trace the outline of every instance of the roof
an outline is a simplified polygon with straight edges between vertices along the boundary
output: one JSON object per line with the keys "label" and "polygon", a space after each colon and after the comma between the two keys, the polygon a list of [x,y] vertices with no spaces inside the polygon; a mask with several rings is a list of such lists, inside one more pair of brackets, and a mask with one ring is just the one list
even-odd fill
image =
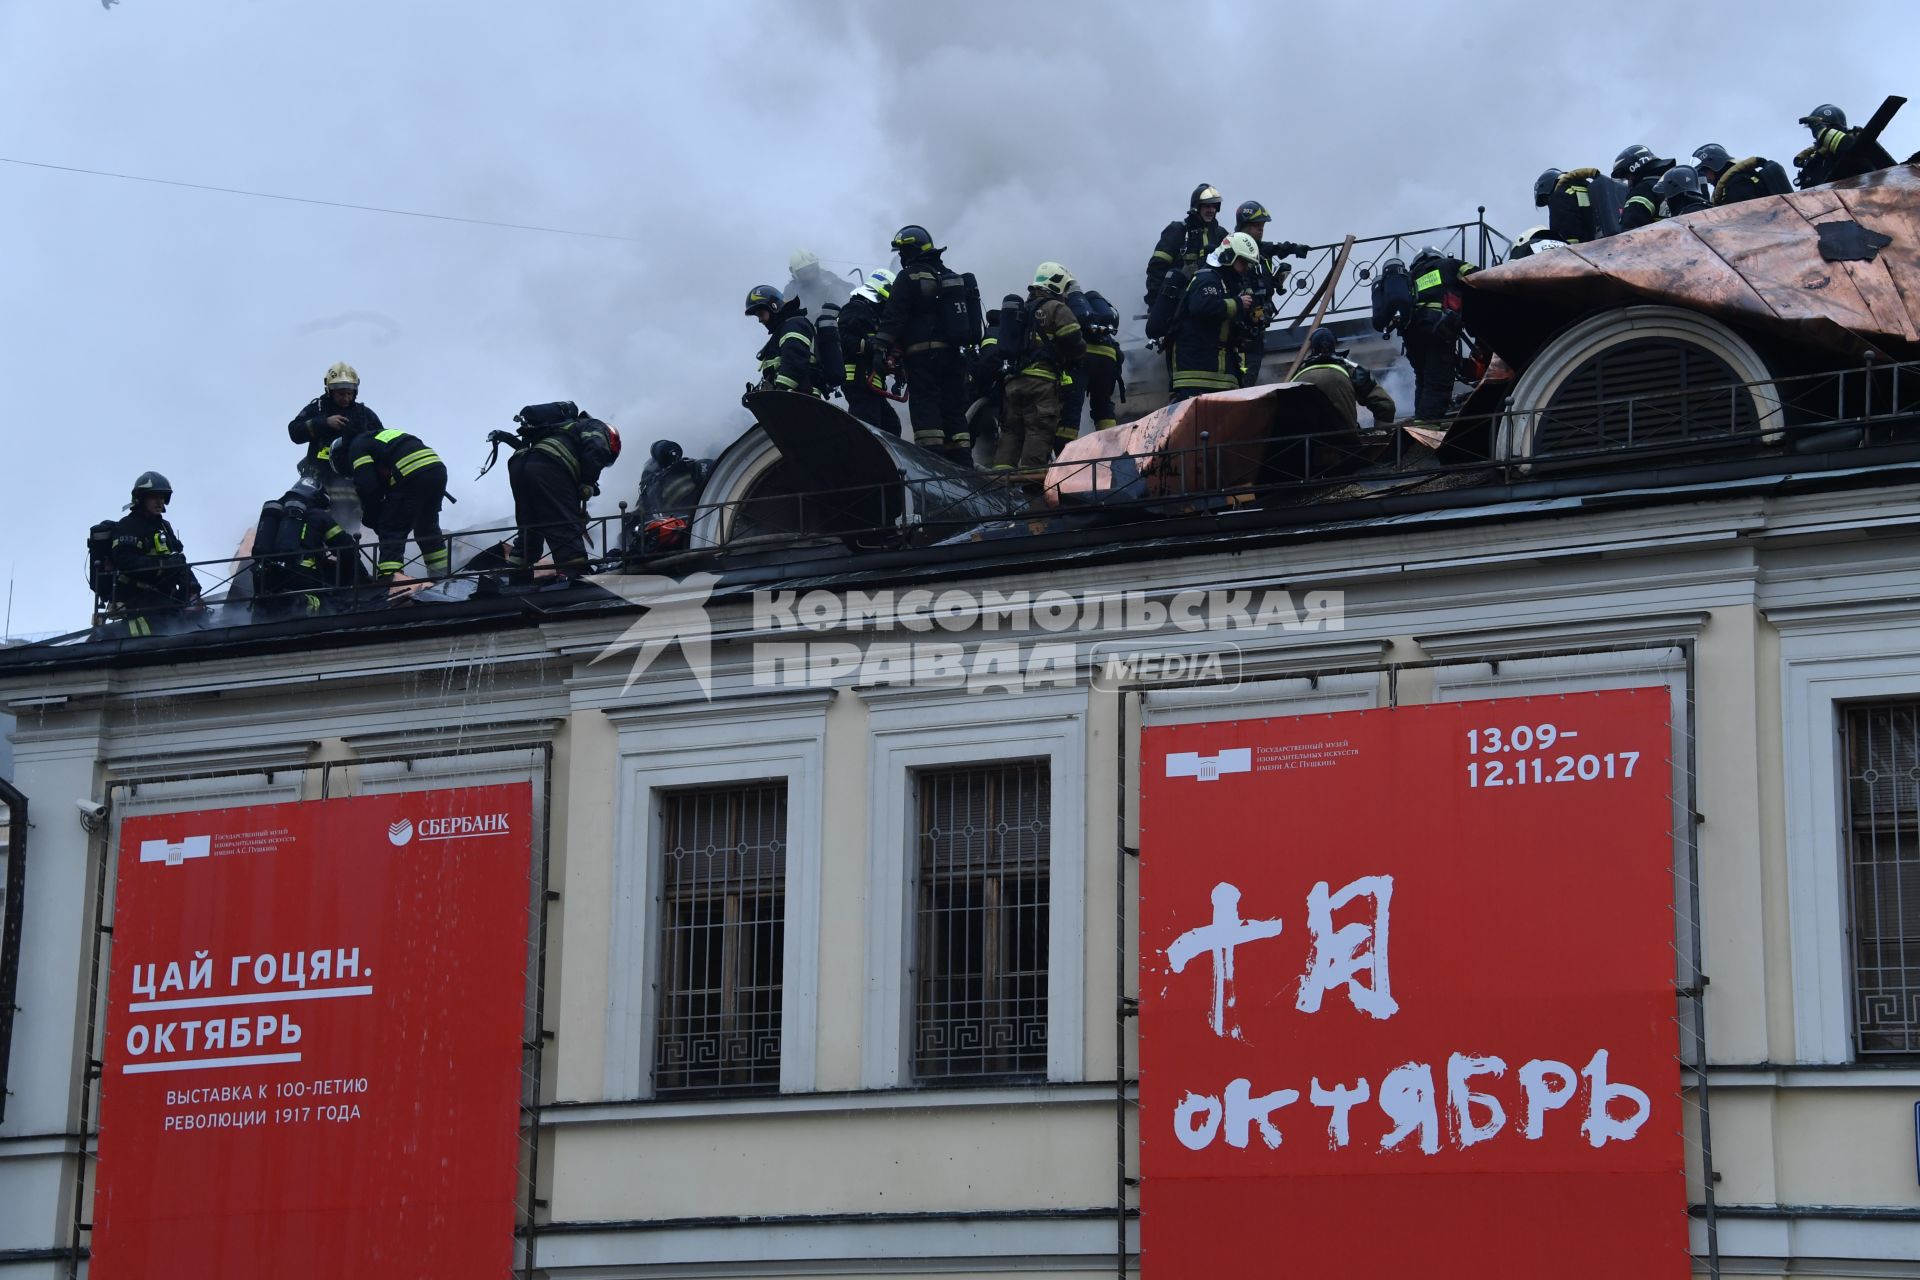
{"label": "roof", "polygon": [[[813,543],[786,561],[731,567],[719,561],[711,599],[718,602],[770,587],[800,590],[878,587],[1272,548],[1293,544],[1403,534],[1416,529],[1505,524],[1636,506],[1708,502],[1774,494],[1920,484],[1920,441],[1796,456],[1773,454],[1587,474],[1505,480],[1492,470],[1476,483],[1448,489],[1354,493],[1351,485],[1317,503],[1247,506],[1221,500],[1208,510],[1189,503],[1174,513],[1088,511],[991,523],[937,544],[856,551],[839,542]],[[638,606],[590,582],[568,588],[485,595],[345,615],[227,626],[220,617],[206,630],[143,639],[21,645],[0,650],[0,680],[56,672],[158,665],[460,635],[636,611]]]}
{"label": "roof", "polygon": [[[1468,275],[1468,325],[1511,362],[1522,365],[1571,314],[1646,302],[1665,303],[1704,313],[1743,330],[1852,356],[1873,352],[1906,360],[1920,353],[1920,167],[1909,163],[1823,187],[1703,210],[1585,244],[1550,250]],[[1890,240],[1868,260],[1832,261],[1831,230],[1825,257],[1821,229],[1851,222]]]}

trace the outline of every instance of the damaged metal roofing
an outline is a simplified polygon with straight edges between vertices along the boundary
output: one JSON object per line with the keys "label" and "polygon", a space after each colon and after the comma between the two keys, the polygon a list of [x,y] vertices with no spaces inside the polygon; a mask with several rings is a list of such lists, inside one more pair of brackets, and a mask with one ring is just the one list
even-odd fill
{"label": "damaged metal roofing", "polygon": [[1468,326],[1510,361],[1521,365],[1573,315],[1650,301],[1701,312],[1741,329],[1857,357],[1872,352],[1903,360],[1920,354],[1920,165],[1901,165],[1828,186],[1707,209],[1596,241],[1553,250],[1470,274],[1466,279]]}

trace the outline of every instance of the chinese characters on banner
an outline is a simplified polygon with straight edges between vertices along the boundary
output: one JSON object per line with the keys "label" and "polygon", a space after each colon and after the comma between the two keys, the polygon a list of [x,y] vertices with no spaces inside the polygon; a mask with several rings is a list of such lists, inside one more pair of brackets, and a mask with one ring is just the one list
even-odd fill
{"label": "chinese characters on banner", "polygon": [[1140,1044],[1143,1274],[1150,1280],[1203,1276],[1486,1277],[1531,1275],[1682,1280],[1689,1274],[1676,1026],[1669,693],[1657,688],[1147,729],[1142,759]]}
{"label": "chinese characters on banner", "polygon": [[454,1280],[507,1275],[513,1262],[530,889],[531,786],[516,784],[128,818],[119,845],[90,1274],[97,1280],[333,1280],[352,1275]]}

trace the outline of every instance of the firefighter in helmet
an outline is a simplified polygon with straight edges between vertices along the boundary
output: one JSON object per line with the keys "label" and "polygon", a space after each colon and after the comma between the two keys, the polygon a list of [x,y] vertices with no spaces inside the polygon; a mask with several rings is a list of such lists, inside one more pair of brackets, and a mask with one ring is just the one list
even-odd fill
{"label": "firefighter in helmet", "polygon": [[1189,278],[1204,267],[1227,237],[1229,231],[1218,222],[1223,200],[1220,192],[1210,184],[1201,183],[1190,194],[1189,210],[1184,218],[1169,223],[1163,230],[1150,257],[1146,272],[1146,303],[1150,308],[1170,271],[1178,270]]}
{"label": "firefighter in helmet", "polygon": [[383,425],[377,413],[358,399],[360,380],[354,366],[339,360],[327,369],[323,379],[323,392],[300,410],[288,424],[288,433],[292,442],[306,445],[306,453],[300,465],[302,474],[321,474],[329,460],[330,442],[341,436],[352,437],[382,430]]}
{"label": "firefighter in helmet", "polygon": [[184,614],[202,610],[201,588],[186,559],[183,544],[165,515],[173,491],[170,482],[158,471],[143,472],[132,485],[127,514],[112,525],[108,552],[112,571],[111,607],[125,622],[129,636],[147,636],[166,629]]}

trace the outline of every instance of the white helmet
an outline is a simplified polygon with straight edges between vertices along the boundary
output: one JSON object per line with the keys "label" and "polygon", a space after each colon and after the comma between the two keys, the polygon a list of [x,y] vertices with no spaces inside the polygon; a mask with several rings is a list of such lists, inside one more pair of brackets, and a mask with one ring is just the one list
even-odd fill
{"label": "white helmet", "polygon": [[1259,261],[1261,255],[1258,243],[1250,234],[1243,232],[1234,232],[1226,237],[1216,255],[1217,265],[1227,266],[1236,258],[1251,262]]}
{"label": "white helmet", "polygon": [[1074,282],[1071,272],[1062,264],[1050,261],[1039,264],[1035,271],[1033,286],[1044,290],[1057,297],[1063,296],[1073,288]]}
{"label": "white helmet", "polygon": [[1508,255],[1509,259],[1523,258],[1551,250],[1567,248],[1567,242],[1551,237],[1549,227],[1537,226],[1526,229],[1515,241]]}
{"label": "white helmet", "polygon": [[877,300],[884,300],[889,294],[898,273],[890,269],[881,268],[870,272],[866,279],[864,290]]}
{"label": "white helmet", "polygon": [[329,389],[339,386],[358,387],[360,381],[356,370],[344,361],[339,361],[330,366],[324,376],[324,387]]}
{"label": "white helmet", "polygon": [[820,265],[820,260],[816,254],[806,249],[797,249],[790,255],[789,264],[791,273],[797,276],[805,269],[816,268]]}

